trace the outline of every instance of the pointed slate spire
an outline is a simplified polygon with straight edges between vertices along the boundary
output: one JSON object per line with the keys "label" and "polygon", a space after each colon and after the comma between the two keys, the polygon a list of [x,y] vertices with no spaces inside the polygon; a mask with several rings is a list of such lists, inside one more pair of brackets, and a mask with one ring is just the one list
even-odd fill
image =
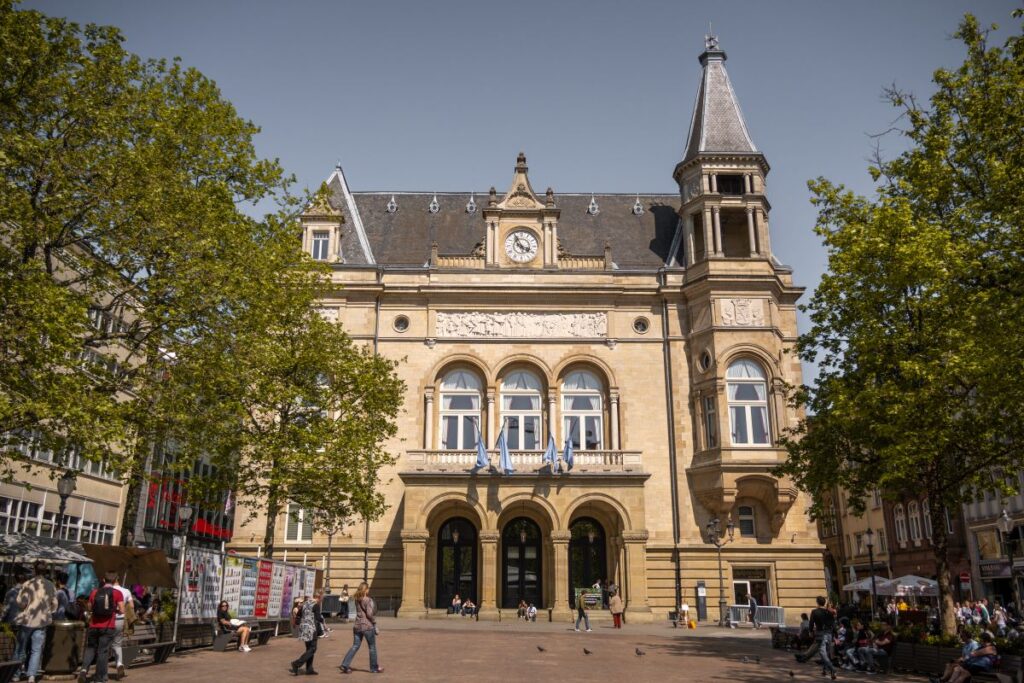
{"label": "pointed slate spire", "polygon": [[689,135],[683,160],[685,162],[703,153],[759,153],[750,136],[725,67],[726,53],[719,48],[717,36],[707,35],[705,49],[699,58],[703,72],[690,124]]}

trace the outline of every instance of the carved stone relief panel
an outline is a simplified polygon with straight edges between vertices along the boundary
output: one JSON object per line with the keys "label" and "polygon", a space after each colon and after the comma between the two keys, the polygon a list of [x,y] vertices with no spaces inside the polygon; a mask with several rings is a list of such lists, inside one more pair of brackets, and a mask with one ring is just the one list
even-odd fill
{"label": "carved stone relief panel", "polygon": [[720,312],[722,325],[727,326],[747,327],[752,326],[765,326],[764,301],[761,299],[741,298],[733,299],[720,299]]}
{"label": "carved stone relief panel", "polygon": [[607,313],[543,313],[521,312],[452,312],[438,311],[436,318],[436,337],[445,338],[605,338],[607,334]]}

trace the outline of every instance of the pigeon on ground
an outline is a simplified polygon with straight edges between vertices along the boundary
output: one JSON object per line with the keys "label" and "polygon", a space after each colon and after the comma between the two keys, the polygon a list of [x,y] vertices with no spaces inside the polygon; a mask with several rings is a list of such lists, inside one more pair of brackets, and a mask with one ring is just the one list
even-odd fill
{"label": "pigeon on ground", "polygon": [[789,672],[789,676],[790,678],[794,678],[795,676],[794,672],[791,669]]}
{"label": "pigeon on ground", "polygon": [[538,651],[540,652],[544,652],[547,650],[543,647],[538,645],[539,646],[536,646]]}
{"label": "pigeon on ground", "polygon": [[755,663],[760,664],[761,660],[760,656],[755,656],[754,659]]}
{"label": "pigeon on ground", "polygon": [[741,658],[741,662],[746,663],[750,662],[747,656],[742,656]]}
{"label": "pigeon on ground", "polygon": [[635,652],[636,656],[643,656],[647,653],[637,648],[635,648]]}
{"label": "pigeon on ground", "polygon": [[585,655],[591,655],[592,653],[593,652],[587,649],[588,648],[583,648],[583,651]]}

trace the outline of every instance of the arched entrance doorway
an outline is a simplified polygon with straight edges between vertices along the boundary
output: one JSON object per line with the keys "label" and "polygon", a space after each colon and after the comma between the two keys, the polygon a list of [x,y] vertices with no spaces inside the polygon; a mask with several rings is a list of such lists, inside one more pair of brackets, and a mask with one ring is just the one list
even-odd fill
{"label": "arched entrance doorway", "polygon": [[502,568],[502,608],[517,608],[521,599],[542,608],[542,537],[538,525],[533,521],[523,516],[510,521],[505,527],[502,536],[503,555]]}
{"label": "arched entrance doorway", "polygon": [[455,594],[459,594],[463,600],[470,598],[479,604],[479,596],[477,592],[477,534],[475,526],[465,518],[455,517],[445,522],[440,529],[437,545],[437,585],[435,607],[448,609]]}
{"label": "arched entrance doorway", "polygon": [[570,526],[569,563],[569,592],[570,608],[575,600],[575,589],[592,586],[597,579],[608,581],[605,532],[603,526],[593,518],[583,517],[573,522]]}

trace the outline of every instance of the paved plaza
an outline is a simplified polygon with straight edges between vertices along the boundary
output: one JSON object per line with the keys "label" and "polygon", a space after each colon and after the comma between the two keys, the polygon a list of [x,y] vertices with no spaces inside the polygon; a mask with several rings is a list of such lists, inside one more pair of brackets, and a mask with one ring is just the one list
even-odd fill
{"label": "paved plaza", "polygon": [[[630,683],[671,680],[768,682],[822,680],[820,669],[811,665],[796,665],[791,654],[771,649],[768,631],[726,630],[703,626],[695,632],[676,629],[664,624],[626,627],[618,632],[608,624],[595,624],[593,633],[575,633],[568,623],[492,623],[458,619],[415,621],[381,618],[378,644],[383,676],[399,681],[585,681],[614,680]],[[302,644],[283,636],[249,653],[215,653],[207,649],[183,652],[162,666],[132,668],[127,683],[170,683],[243,680],[252,683],[289,680],[288,663],[302,651]],[[346,679],[337,668],[351,641],[351,627],[336,623],[332,634],[319,642],[315,668],[330,680],[370,680],[366,645],[354,660],[354,673]],[[839,671],[839,680],[880,681],[923,681],[923,677],[866,675]],[[637,657],[637,647],[646,654]]]}

